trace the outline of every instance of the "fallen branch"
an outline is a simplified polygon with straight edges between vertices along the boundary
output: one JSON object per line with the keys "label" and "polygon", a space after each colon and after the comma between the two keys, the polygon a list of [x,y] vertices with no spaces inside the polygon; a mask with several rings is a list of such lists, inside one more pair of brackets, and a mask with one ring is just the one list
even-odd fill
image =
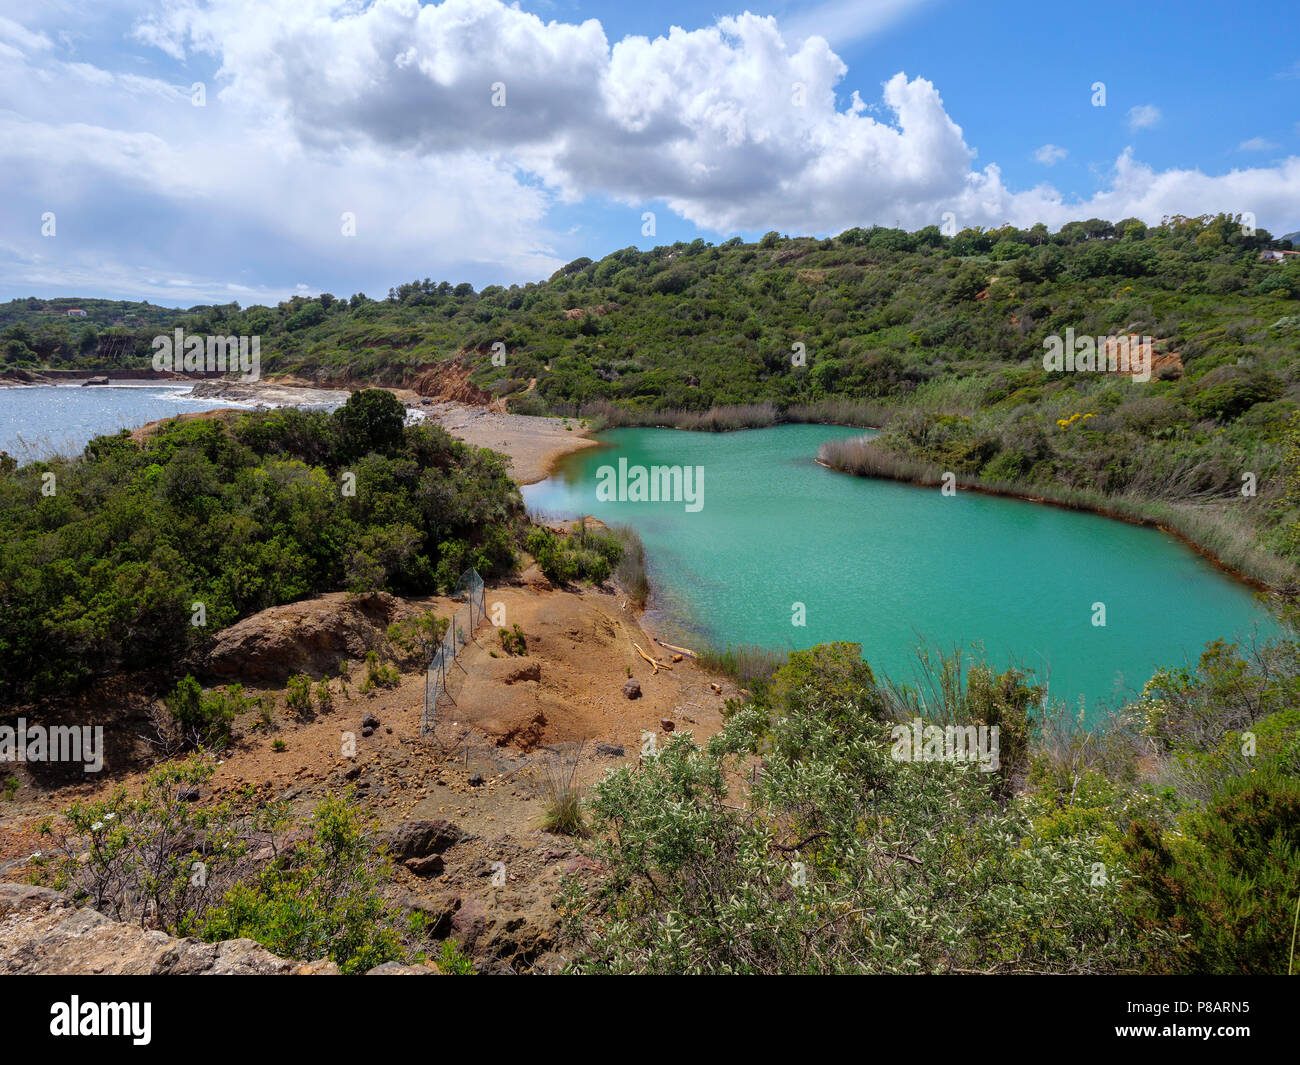
{"label": "fallen branch", "polygon": [[654,672],[656,675],[660,668],[671,671],[672,667],[667,664],[658,662],[642,650],[634,641],[633,644],[639,655],[654,667]]}

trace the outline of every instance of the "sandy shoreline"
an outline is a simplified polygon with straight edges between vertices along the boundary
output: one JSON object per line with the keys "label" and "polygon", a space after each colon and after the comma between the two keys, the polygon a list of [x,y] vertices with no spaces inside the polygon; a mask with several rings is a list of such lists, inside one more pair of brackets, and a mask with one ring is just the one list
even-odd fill
{"label": "sandy shoreline", "polygon": [[[438,425],[470,446],[489,448],[507,456],[512,479],[522,486],[545,479],[560,459],[573,452],[598,445],[575,420],[511,414],[453,400],[434,399],[403,388],[388,389],[411,412]],[[246,404],[309,406],[336,405],[345,401],[352,390],[315,387],[291,378],[245,383],[217,381],[195,383],[191,395]]]}
{"label": "sandy shoreline", "polygon": [[503,413],[452,401],[440,401],[427,405],[416,404],[412,407],[459,439],[473,446],[489,448],[509,457],[512,477],[520,485],[532,484],[549,476],[557,462],[566,455],[600,444],[570,419],[571,430],[564,430],[565,419]]}

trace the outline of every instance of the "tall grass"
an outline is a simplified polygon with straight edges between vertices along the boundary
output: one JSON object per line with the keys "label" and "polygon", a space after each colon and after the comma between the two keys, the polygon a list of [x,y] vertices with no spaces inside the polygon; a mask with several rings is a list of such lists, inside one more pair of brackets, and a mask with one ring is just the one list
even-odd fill
{"label": "tall grass", "polygon": [[878,428],[885,424],[893,408],[885,404],[859,400],[828,400],[782,408],[770,402],[741,405],[716,406],[703,411],[663,410],[623,406],[607,400],[600,400],[579,406],[559,404],[552,412],[585,419],[596,430],[626,427],[657,427],[699,431],[722,432],[765,427],[787,423],[836,424]]}
{"label": "tall grass", "polygon": [[584,744],[580,742],[565,749],[550,752],[545,764],[545,775],[543,783],[545,803],[542,819],[542,829],[550,833],[582,837],[588,833],[582,806],[582,790],[575,782]]}
{"label": "tall grass", "polygon": [[884,428],[897,406],[866,400],[855,400],[837,399],[790,406],[786,409],[783,420],[798,423],[842,425],[870,428]]}
{"label": "tall grass", "polygon": [[704,411],[656,410],[621,406],[608,401],[600,400],[582,406],[574,415],[587,419],[594,428],[605,429],[624,427],[656,427],[715,432],[772,426],[780,420],[778,408],[769,403],[714,407]]}
{"label": "tall grass", "polygon": [[644,544],[638,533],[630,525],[611,526],[610,532],[621,542],[623,550],[614,573],[615,581],[625,592],[638,609],[644,609],[649,597],[650,588],[646,567],[646,554]]}
{"label": "tall grass", "polygon": [[766,683],[787,661],[789,652],[753,645],[730,645],[724,650],[706,646],[699,651],[699,662],[706,669],[729,676],[738,683],[751,688]]}

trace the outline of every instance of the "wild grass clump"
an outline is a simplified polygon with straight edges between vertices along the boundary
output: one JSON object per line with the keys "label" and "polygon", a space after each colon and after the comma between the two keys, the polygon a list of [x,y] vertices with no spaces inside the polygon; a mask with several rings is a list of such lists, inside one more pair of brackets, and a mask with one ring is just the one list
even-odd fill
{"label": "wild grass clump", "polygon": [[883,448],[871,437],[857,437],[848,439],[827,441],[818,448],[818,460],[833,469],[858,476],[899,480],[922,484],[939,484],[943,473],[934,463],[915,460],[898,455]]}
{"label": "wild grass clump", "polygon": [[883,428],[896,408],[892,405],[868,400],[822,400],[815,402],[790,406],[785,410],[784,421],[795,423],[854,426],[868,428]]}
{"label": "wild grass clump", "polygon": [[730,645],[724,650],[706,646],[699,653],[699,662],[707,670],[728,676],[740,684],[750,688],[768,682],[788,661],[788,652],[754,645]]}
{"label": "wild grass clump", "polygon": [[611,528],[610,532],[622,543],[622,552],[614,573],[615,580],[638,609],[644,609],[649,599],[650,587],[646,567],[646,554],[644,544],[639,534],[630,526],[623,525]]}
{"label": "wild grass clump", "polygon": [[544,786],[546,802],[542,819],[542,829],[553,834],[581,837],[586,836],[588,831],[582,804],[582,790],[575,782],[584,744],[580,742],[575,746],[556,752],[551,752],[545,764]]}
{"label": "wild grass clump", "polygon": [[715,406],[705,410],[657,409],[623,406],[607,401],[596,401],[581,406],[581,414],[594,429],[601,430],[626,427],[657,427],[716,432],[765,427],[777,424],[782,420],[781,412],[775,404],[769,402],[752,404]]}

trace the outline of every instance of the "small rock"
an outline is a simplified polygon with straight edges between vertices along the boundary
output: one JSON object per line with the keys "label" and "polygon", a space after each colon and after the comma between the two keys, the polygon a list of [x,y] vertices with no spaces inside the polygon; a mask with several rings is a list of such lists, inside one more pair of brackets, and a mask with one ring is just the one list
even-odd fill
{"label": "small rock", "polygon": [[368,726],[363,728],[361,733],[363,738],[367,738],[371,737],[374,733],[374,729]]}
{"label": "small rock", "polygon": [[380,720],[371,712],[366,712],[361,721],[362,727],[374,729],[380,727]]}
{"label": "small rock", "polygon": [[432,877],[441,874],[446,867],[443,858],[436,853],[422,857],[409,858],[404,864],[406,868],[416,876],[425,877]]}
{"label": "small rock", "polygon": [[628,679],[622,687],[622,692],[628,699],[633,700],[641,697],[642,693],[640,683],[635,679]]}
{"label": "small rock", "polygon": [[484,778],[479,774],[475,774],[469,777],[468,782],[470,786],[475,787],[481,786],[484,782]]}
{"label": "small rock", "polygon": [[661,730],[667,733],[675,730],[675,723],[670,719],[665,718],[660,721]]}

